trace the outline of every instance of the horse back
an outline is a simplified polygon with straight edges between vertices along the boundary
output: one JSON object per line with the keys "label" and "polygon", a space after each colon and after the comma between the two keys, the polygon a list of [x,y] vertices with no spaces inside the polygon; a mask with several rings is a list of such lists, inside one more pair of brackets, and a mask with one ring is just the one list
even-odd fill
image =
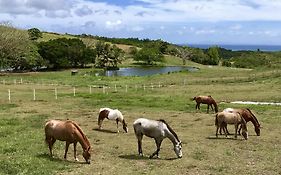
{"label": "horse back", "polygon": [[76,138],[75,139],[76,128],[72,121],[67,121],[53,120],[49,120],[45,125],[45,133],[46,137],[50,137],[54,138],[58,140],[64,141],[75,142]]}
{"label": "horse back", "polygon": [[222,122],[229,124],[236,124],[241,122],[241,116],[237,113],[219,112],[221,113],[218,113],[216,119],[217,117],[218,123],[224,123]]}
{"label": "horse back", "polygon": [[155,138],[164,137],[165,133],[163,128],[165,127],[163,122],[159,121],[144,119],[145,118],[140,118],[136,120],[133,125],[135,132],[136,135],[146,135],[148,137]]}

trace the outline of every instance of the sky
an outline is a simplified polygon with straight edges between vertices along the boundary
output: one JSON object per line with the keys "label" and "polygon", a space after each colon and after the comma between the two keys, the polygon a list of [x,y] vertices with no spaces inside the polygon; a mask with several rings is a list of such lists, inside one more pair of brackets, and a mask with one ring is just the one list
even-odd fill
{"label": "sky", "polygon": [[0,23],[10,23],[14,26],[22,29],[37,28],[43,31],[62,33],[79,34],[88,34],[101,36],[122,38],[159,39],[176,44],[238,44],[261,45],[281,45],[281,0],[0,0]]}

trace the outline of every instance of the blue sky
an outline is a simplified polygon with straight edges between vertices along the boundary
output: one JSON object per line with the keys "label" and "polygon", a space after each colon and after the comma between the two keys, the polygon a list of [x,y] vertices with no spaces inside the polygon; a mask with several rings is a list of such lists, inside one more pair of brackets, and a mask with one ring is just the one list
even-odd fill
{"label": "blue sky", "polygon": [[17,27],[26,29],[34,27],[38,28],[43,31],[78,34],[86,33],[87,34],[111,37],[133,37],[155,39],[161,39],[173,43],[180,44],[184,43],[195,44],[244,44],[267,45],[281,45],[281,0],[43,0],[0,0],[0,22],[8,22]]}

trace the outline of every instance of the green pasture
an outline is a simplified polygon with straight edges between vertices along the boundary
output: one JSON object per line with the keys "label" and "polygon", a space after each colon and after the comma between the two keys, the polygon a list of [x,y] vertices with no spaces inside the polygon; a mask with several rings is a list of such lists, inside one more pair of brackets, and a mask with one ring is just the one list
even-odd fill
{"label": "green pasture", "polygon": [[[48,72],[17,74],[7,74],[0,76],[0,174],[201,174],[280,174],[281,148],[280,128],[281,124],[281,106],[267,105],[243,105],[233,104],[229,102],[241,100],[246,101],[281,102],[281,71],[265,69],[252,70],[246,69],[235,69],[223,67],[213,67],[197,65],[200,69],[195,72],[182,72],[142,77],[97,77],[92,74],[93,69],[79,69],[77,75],[71,77],[71,70]],[[228,139],[223,136],[215,137],[214,112],[206,113],[206,105],[201,105],[201,111],[195,111],[195,103],[190,99],[197,95],[211,95],[219,104],[219,110],[229,107],[244,108],[250,108],[256,115],[262,126],[261,135],[256,137],[252,123],[248,123],[249,138],[246,142],[239,135],[237,141],[232,134]],[[90,165],[84,163],[81,147],[78,143],[78,154],[79,162],[74,162],[72,145],[69,149],[67,161],[63,160],[64,150],[64,142],[57,141],[54,146],[54,158],[50,158],[48,149],[44,142],[44,124],[49,119],[70,119],[78,122],[89,139],[92,146],[92,161]],[[138,117],[144,117],[152,119],[165,119],[176,132],[183,143],[183,158],[177,160],[171,142],[167,139],[163,141],[159,159],[147,159],[156,148],[153,140],[144,136],[143,144],[144,157],[138,157],[137,152],[137,141],[133,132],[132,124]],[[129,126],[129,133],[121,132],[117,134],[115,122],[105,120],[103,124],[104,131],[97,131],[97,116],[100,107],[118,108],[123,114]],[[229,126],[230,132],[234,133],[234,126]],[[34,101],[34,88],[36,92],[36,98]],[[10,102],[8,98],[8,91],[10,91]],[[57,92],[57,100],[55,96],[55,88]]]}

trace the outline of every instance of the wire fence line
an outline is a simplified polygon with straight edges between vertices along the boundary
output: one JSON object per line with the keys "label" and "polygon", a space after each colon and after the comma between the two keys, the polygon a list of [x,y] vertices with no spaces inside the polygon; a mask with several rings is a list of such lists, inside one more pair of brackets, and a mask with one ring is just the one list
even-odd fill
{"label": "wire fence line", "polygon": [[26,82],[21,79],[19,80],[14,80],[11,82],[1,80],[3,84],[0,90],[0,101],[7,101],[10,103],[13,101],[21,99],[29,99],[34,101],[39,100],[54,99],[56,100],[61,97],[67,96],[71,96],[75,97],[78,94],[89,94],[100,93],[108,95],[110,93],[118,93],[116,92],[123,93],[133,92],[146,91],[144,92],[154,91],[158,88],[164,87],[160,82],[157,84],[153,84],[133,85],[135,86],[129,85],[123,85],[123,86],[115,84],[113,86],[103,85],[99,85],[77,86],[67,85],[38,83]]}
{"label": "wire fence line", "polygon": [[[100,93],[105,94],[121,92],[125,93],[132,92],[146,92],[157,91],[157,89],[166,88],[172,88],[175,86],[182,86],[202,84],[222,83],[243,82],[248,82],[255,81],[262,78],[275,77],[281,77],[281,71],[271,71],[271,72],[260,74],[252,74],[247,77],[226,77],[209,79],[193,80],[188,79],[176,80],[165,80],[165,82],[150,83],[144,84],[126,84],[98,83],[95,85],[75,85],[61,84],[57,82],[52,82],[41,80],[38,82],[34,82],[26,80],[22,78],[18,79],[0,79],[0,98],[1,101],[8,101],[10,104],[15,98],[24,99],[30,99],[34,101],[38,100],[42,100],[42,98],[58,100],[57,99],[63,96],[77,96],[77,94],[87,94]],[[21,86],[26,86],[24,88]]]}

